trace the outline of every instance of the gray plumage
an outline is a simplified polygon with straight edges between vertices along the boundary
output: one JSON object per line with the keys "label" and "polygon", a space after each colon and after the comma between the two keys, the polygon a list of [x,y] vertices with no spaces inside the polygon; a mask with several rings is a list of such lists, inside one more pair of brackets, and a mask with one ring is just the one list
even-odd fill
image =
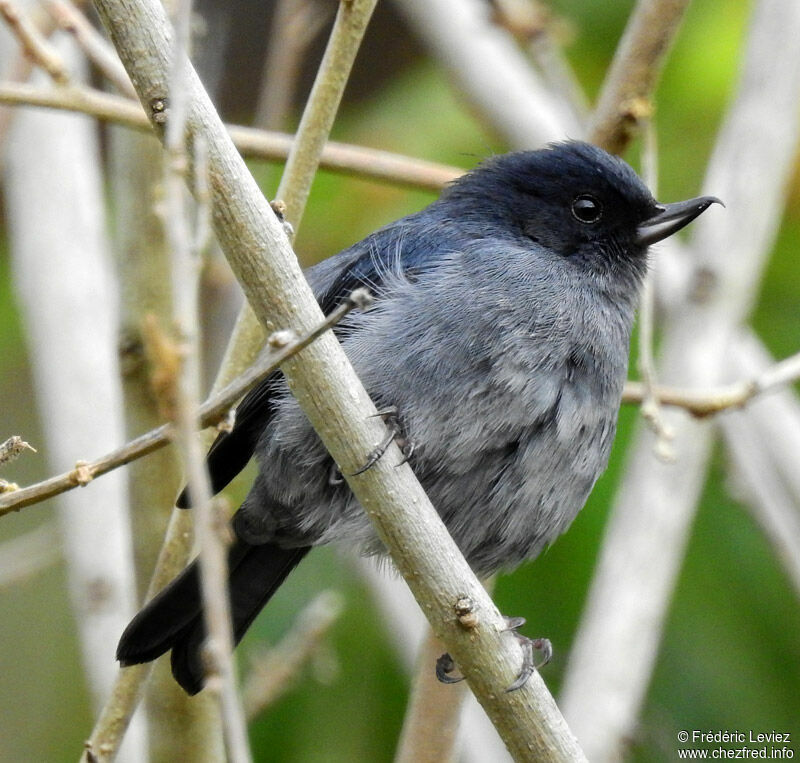
{"label": "gray plumage", "polygon": [[[627,164],[588,144],[569,142],[541,151],[497,156],[458,180],[425,210],[393,223],[308,271],[308,279],[323,309],[330,309],[356,286],[367,285],[377,298],[374,308],[364,313],[351,313],[335,332],[377,407],[396,406],[407,439],[415,443],[411,464],[459,547],[476,572],[488,574],[535,556],[569,526],[608,462],[627,367],[628,347],[640,285],[646,270],[648,245],[688,223],[714,201],[710,196],[674,205],[659,205]],[[276,375],[250,394],[239,408],[233,433],[221,436],[208,456],[212,481],[218,490],[255,454],[259,474],[233,522],[238,542],[231,555],[234,617],[238,638],[290,570],[311,546],[338,541],[369,555],[383,550],[368,520],[345,483],[331,484],[332,461],[281,378]],[[169,589],[134,620],[121,641],[119,657],[125,665],[173,648],[173,671],[188,691],[200,688],[203,673],[195,654],[203,634],[197,593],[179,619],[169,614]],[[192,571],[174,584],[173,600],[197,583]]]}

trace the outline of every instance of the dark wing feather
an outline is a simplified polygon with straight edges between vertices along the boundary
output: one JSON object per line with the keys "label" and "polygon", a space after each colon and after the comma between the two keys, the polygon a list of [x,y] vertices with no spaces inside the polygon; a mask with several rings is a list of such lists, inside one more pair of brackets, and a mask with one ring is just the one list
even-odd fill
{"label": "dark wing feather", "polygon": [[[404,238],[404,229],[411,218],[405,218],[378,231],[351,247],[309,269],[306,274],[323,312],[330,313],[352,290],[365,285],[372,291],[380,290],[386,273],[401,270],[406,273],[417,272],[423,268],[423,259],[430,256],[430,247],[420,246],[421,238],[418,231],[414,240],[416,245],[411,249]],[[209,450],[207,460],[213,494],[219,492],[244,468],[252,456],[259,440],[269,422],[272,411],[272,400],[282,376],[276,372],[251,390],[243,399],[236,410],[235,422],[231,431],[220,433]],[[186,487],[175,502],[178,507],[187,508],[191,503]]]}

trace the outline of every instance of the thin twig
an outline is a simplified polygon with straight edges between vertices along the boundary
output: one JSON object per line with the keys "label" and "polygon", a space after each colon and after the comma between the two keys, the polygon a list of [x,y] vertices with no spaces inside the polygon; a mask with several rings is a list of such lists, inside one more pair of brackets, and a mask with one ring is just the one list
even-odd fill
{"label": "thin twig", "polygon": [[18,40],[25,54],[48,74],[54,82],[60,85],[66,85],[71,79],[62,57],[42,34],[36,25],[22,9],[12,0],[0,0],[0,13],[4,18],[10,30]]}
{"label": "thin twig", "polygon": [[[673,434],[663,415],[656,387],[657,382],[654,355],[655,293],[652,271],[646,275],[643,286],[639,310],[639,344],[638,367],[645,392],[641,407],[641,414],[651,427],[656,435],[655,454],[667,463],[675,459],[672,443]],[[651,119],[646,125],[644,147],[642,157],[643,173],[644,179],[654,196],[658,197],[658,155],[654,123]]]}
{"label": "thin twig", "polygon": [[108,80],[125,96],[135,99],[135,91],[118,57],[108,42],[89,21],[80,9],[70,0],[47,0],[46,8],[61,29],[71,35],[87,57]]}
{"label": "thin twig", "polygon": [[[465,172],[462,169],[379,150],[329,141],[323,148],[319,163],[322,168],[388,183],[434,191],[438,190]],[[149,132],[153,128],[140,104],[129,99],[81,86],[71,86],[49,90],[23,83],[0,82],[0,103],[60,109],[85,113],[101,120],[124,125],[130,128]],[[232,125],[227,128],[242,156],[270,161],[284,161],[289,154],[295,137],[289,134]]]}
{"label": "thin twig", "polygon": [[351,69],[377,0],[351,0],[340,3],[328,44],[294,140],[276,196],[287,205],[286,218],[296,230],[303,215],[314,176],[318,169],[324,146],[328,139]]}
{"label": "thin twig", "polygon": [[[654,392],[662,404],[682,408],[697,418],[703,418],[730,409],[741,408],[758,396],[794,382],[800,380],[800,352],[777,363],[754,379],[741,381],[708,389],[696,389],[659,385],[654,388]],[[623,403],[641,403],[646,399],[647,391],[644,383],[628,381],[623,392]]]}
{"label": "thin twig", "polygon": [[[183,350],[178,386],[176,423],[182,450],[189,492],[192,498],[195,534],[199,547],[198,553],[203,610],[207,639],[203,648],[207,689],[217,696],[227,756],[232,763],[248,763],[252,760],[233,662],[233,638],[228,580],[227,537],[220,531],[225,527],[217,519],[217,512],[201,442],[195,436],[195,411],[199,404],[201,386],[198,295],[200,255],[194,246],[205,233],[197,230],[193,236],[189,220],[191,206],[186,188],[190,164],[195,170],[191,185],[203,188],[196,196],[198,208],[202,200],[209,201],[205,141],[202,135],[194,136],[192,162],[187,154],[187,119],[190,106],[185,61],[189,55],[192,0],[179,0],[175,5],[173,21],[175,30],[169,79],[169,97],[165,139],[166,236],[171,254],[172,274],[173,318]],[[208,210],[198,210],[197,217],[201,221],[209,214]]]}
{"label": "thin twig", "polygon": [[250,721],[263,712],[285,693],[300,670],[314,653],[342,611],[343,601],[340,595],[332,591],[323,591],[298,615],[292,627],[276,645],[262,654],[255,656],[250,662],[247,679],[242,690],[244,708],[247,717]]}
{"label": "thin twig", "polygon": [[280,129],[284,127],[291,107],[296,85],[302,70],[303,57],[309,46],[331,17],[335,6],[321,3],[317,0],[281,0],[275,4],[264,66],[261,79],[261,89],[256,110],[255,125],[269,129]]}
{"label": "thin twig", "polygon": [[605,80],[589,132],[590,140],[612,153],[621,155],[643,122],[651,118],[653,108],[651,98],[667,55],[690,0],[639,0],[629,20]]}
{"label": "thin twig", "polygon": [[538,0],[492,0],[493,20],[505,28],[525,46],[537,68],[541,73],[553,94],[559,94],[563,102],[571,109],[575,123],[585,125],[589,112],[589,102],[559,43],[559,38],[568,35],[567,22],[555,16],[551,8]]}
{"label": "thin twig", "polygon": [[[172,442],[174,438],[174,430],[172,424],[165,424],[140,436],[100,458],[89,462],[82,462],[73,470],[24,488],[0,496],[0,516],[10,513],[86,484],[93,479],[154,451]],[[197,427],[202,428],[216,425],[225,418],[231,407],[251,388],[277,370],[282,363],[306,347],[321,335],[338,323],[353,308],[365,309],[369,304],[369,297],[364,290],[356,290],[318,326],[296,341],[278,347],[199,407],[196,416]]]}

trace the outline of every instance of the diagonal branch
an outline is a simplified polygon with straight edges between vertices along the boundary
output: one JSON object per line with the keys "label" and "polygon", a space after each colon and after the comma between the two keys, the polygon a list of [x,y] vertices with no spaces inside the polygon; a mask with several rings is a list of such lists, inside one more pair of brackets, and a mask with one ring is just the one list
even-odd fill
{"label": "diagonal branch", "polygon": [[[138,437],[121,447],[91,462],[79,462],[73,470],[47,479],[34,485],[0,495],[0,517],[77,487],[86,485],[93,479],[169,444],[175,438],[172,424],[165,424]],[[363,309],[369,304],[369,297],[360,289],[350,295],[350,299],[339,306],[319,325],[300,339],[283,345],[279,350],[268,355],[200,406],[196,418],[200,428],[218,425],[227,416],[228,412],[247,391],[276,371],[285,361],[306,347],[340,321],[348,312],[356,307]],[[278,344],[282,341],[280,336],[282,332],[278,332]]]}
{"label": "diagonal branch", "polygon": [[607,75],[589,130],[590,140],[613,154],[622,154],[645,120],[650,118],[653,110],[651,98],[668,53],[690,0],[640,0],[630,18]]}

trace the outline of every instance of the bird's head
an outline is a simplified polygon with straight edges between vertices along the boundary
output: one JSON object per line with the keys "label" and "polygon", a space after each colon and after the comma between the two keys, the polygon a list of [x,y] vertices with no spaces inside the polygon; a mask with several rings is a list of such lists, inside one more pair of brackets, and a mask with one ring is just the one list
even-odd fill
{"label": "bird's head", "polygon": [[617,266],[624,260],[643,272],[647,247],[683,228],[719,199],[708,195],[672,204],[658,203],[629,164],[597,147],[583,142],[571,141],[554,144],[543,150],[512,153],[491,158],[456,182],[442,197],[449,203],[457,205],[459,218],[471,217],[494,235],[500,227],[516,238],[522,237],[536,243],[547,253],[592,266]]}

